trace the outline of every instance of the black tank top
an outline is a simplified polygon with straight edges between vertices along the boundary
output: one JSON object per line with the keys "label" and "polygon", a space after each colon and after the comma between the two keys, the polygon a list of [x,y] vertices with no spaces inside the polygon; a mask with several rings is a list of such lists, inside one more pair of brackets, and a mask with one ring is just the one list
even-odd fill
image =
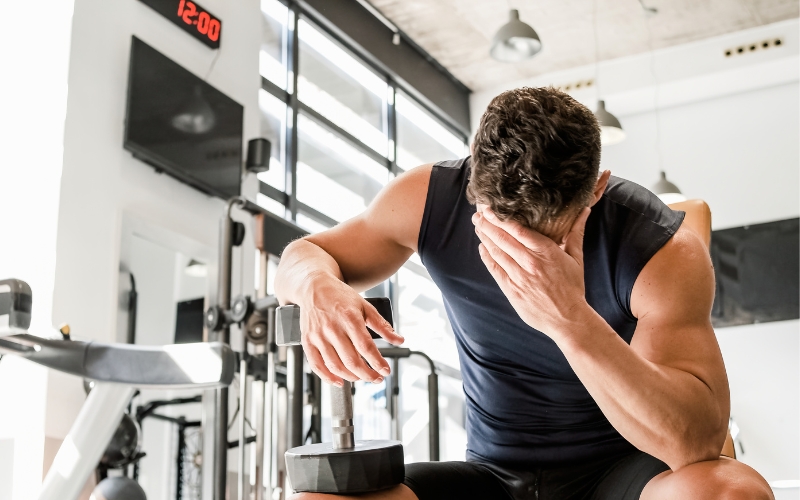
{"label": "black tank top", "polygon": [[[549,337],[525,324],[514,310],[480,259],[477,238],[471,218],[477,209],[467,201],[465,193],[470,171],[470,158],[436,164],[432,170],[418,244],[420,258],[443,295],[445,306],[454,331],[461,365],[466,402],[467,458],[514,466],[541,466],[567,464],[635,450],[611,425],[571,368],[563,354]],[[650,192],[637,184],[612,176],[605,193],[593,208],[586,227],[584,243],[585,283],[587,301],[627,343],[631,341],[637,322],[630,309],[631,292],[638,274],[653,255],[671,238],[683,221],[684,213],[672,211]]]}

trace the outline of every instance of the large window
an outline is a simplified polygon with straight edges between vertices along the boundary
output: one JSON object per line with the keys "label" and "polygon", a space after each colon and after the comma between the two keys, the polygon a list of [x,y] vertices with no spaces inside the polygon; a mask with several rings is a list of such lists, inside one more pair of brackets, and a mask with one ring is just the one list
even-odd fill
{"label": "large window", "polygon": [[[294,1],[287,6],[282,0],[262,0],[262,40],[259,64],[263,84],[259,97],[262,135],[273,143],[270,170],[259,175],[261,186],[258,202],[271,211],[285,216],[311,232],[323,231],[362,212],[393,177],[420,164],[462,157],[467,153],[466,136],[446,118],[413,97],[411,89],[404,89],[391,75],[365,62],[355,47],[349,47],[324,29]],[[406,337],[408,348],[423,351],[443,366],[458,367],[456,349],[440,293],[415,255],[379,292],[393,296],[398,331]],[[407,461],[427,460],[427,395],[417,387],[425,375],[425,365],[405,361],[401,370],[402,432]],[[464,399],[458,381],[441,377],[441,399],[450,402],[442,405],[442,459],[463,459],[463,424],[458,417]],[[358,437],[387,438],[389,430],[385,413],[367,412]],[[373,406],[385,405],[385,387],[368,385],[356,392]],[[329,426],[323,425],[323,433],[329,432]]]}

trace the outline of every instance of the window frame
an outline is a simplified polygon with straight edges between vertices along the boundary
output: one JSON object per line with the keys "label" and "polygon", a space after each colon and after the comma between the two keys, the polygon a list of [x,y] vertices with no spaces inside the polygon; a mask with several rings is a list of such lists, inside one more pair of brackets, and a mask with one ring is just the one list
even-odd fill
{"label": "window frame", "polygon": [[[260,81],[262,89],[286,104],[285,137],[284,151],[285,191],[280,190],[259,179],[259,193],[282,204],[286,209],[285,218],[296,221],[298,212],[327,227],[332,227],[340,222],[299,201],[297,195],[298,131],[297,121],[300,113],[335,135],[386,168],[393,177],[405,171],[397,165],[397,128],[396,97],[398,89],[432,115],[442,126],[467,145],[468,137],[444,114],[413,97],[414,91],[399,81],[394,75],[371,63],[368,54],[362,47],[349,43],[330,30],[297,0],[277,0],[288,8],[287,33],[285,39],[286,51],[287,91],[262,76]],[[358,61],[385,81],[388,87],[388,94],[386,114],[387,124],[386,130],[389,146],[388,156],[384,156],[300,100],[297,93],[299,74],[299,35],[298,26],[301,18],[353,55]]]}

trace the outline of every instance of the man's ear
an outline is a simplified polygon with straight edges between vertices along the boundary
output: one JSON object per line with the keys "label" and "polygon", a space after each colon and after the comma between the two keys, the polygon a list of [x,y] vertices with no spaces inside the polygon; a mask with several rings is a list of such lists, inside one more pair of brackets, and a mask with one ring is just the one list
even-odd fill
{"label": "man's ear", "polygon": [[608,170],[602,172],[597,181],[594,191],[594,196],[590,206],[594,206],[600,199],[604,193],[606,189],[611,173],[609,170]]}

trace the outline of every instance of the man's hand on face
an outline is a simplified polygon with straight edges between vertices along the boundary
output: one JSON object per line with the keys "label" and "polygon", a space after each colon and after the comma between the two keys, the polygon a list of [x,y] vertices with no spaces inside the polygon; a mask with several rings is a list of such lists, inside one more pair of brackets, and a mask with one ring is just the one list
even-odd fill
{"label": "man's hand on face", "polygon": [[482,260],[511,304],[525,323],[556,340],[565,325],[576,317],[576,313],[583,307],[588,307],[585,297],[583,250],[584,229],[591,209],[585,208],[578,216],[564,240],[563,248],[551,239],[512,220],[502,221],[486,207],[474,215],[472,219],[481,242],[479,249]]}

